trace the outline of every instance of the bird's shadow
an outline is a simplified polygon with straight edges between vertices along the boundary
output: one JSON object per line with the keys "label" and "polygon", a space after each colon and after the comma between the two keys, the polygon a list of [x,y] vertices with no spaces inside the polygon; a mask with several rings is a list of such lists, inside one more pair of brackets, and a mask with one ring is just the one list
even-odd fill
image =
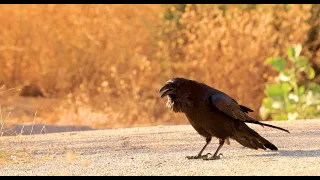
{"label": "bird's shadow", "polygon": [[250,156],[267,157],[277,156],[294,157],[320,157],[320,149],[316,149],[312,150],[279,150],[271,153],[265,154],[260,154],[248,155]]}

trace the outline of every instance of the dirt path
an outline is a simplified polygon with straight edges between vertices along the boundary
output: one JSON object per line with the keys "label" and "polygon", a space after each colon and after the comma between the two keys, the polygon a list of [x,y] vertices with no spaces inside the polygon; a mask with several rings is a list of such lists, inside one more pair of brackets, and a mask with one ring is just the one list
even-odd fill
{"label": "dirt path", "polygon": [[[231,141],[231,145],[224,146],[221,151],[224,155],[222,159],[213,161],[195,160],[186,160],[185,155],[196,155],[205,142],[189,125],[130,128],[57,133],[50,134],[15,137],[0,137],[0,175],[320,175],[320,120],[305,120],[301,121],[274,122],[270,123],[289,129],[291,134],[280,131],[253,125],[249,125],[280,148],[277,152],[258,150],[252,150],[241,147],[236,141]],[[214,139],[205,152],[214,152],[217,146],[217,139]]]}

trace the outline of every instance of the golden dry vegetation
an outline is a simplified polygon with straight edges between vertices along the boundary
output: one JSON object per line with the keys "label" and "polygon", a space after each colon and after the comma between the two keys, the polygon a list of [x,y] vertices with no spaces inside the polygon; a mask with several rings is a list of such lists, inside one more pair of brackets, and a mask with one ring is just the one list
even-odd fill
{"label": "golden dry vegetation", "polygon": [[311,5],[187,5],[84,5],[0,5],[0,85],[4,85],[8,88],[21,87],[28,84],[38,85],[44,93],[45,98],[20,98],[15,91],[0,93],[0,102],[3,107],[3,116],[16,106],[28,112],[26,120],[20,118],[18,109],[11,112],[8,122],[33,121],[35,112],[37,112],[37,123],[85,125],[93,127],[116,127],[159,124],[178,124],[187,123],[187,119],[180,114],[171,113],[165,106],[165,99],[160,99],[157,91],[169,78],[180,76],[204,82],[233,96],[238,102],[251,108],[256,112],[251,115],[259,119],[258,111],[264,94],[265,83],[275,74],[264,62],[268,56],[285,56],[287,47],[301,42],[304,46],[303,53],[311,59],[315,66],[319,66],[320,51],[313,48],[314,44],[320,44],[320,37],[318,36],[310,42],[309,34],[313,27],[319,24],[318,18],[312,18]]}

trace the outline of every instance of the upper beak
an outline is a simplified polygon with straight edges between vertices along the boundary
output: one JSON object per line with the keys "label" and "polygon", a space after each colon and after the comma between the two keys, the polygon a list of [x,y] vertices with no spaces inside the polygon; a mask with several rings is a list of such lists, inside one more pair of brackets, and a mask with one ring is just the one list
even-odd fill
{"label": "upper beak", "polygon": [[174,94],[176,94],[176,89],[174,88],[172,83],[168,83],[164,85],[159,91],[159,93],[164,92],[162,91],[167,90],[161,95],[161,99],[162,98],[167,95]]}

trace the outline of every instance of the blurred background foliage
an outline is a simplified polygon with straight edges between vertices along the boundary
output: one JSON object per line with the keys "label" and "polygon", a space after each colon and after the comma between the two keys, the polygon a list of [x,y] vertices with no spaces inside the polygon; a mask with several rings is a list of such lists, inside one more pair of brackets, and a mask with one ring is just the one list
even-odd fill
{"label": "blurred background foliage", "polygon": [[[310,91],[313,99],[319,93],[320,51],[319,21],[320,5],[313,4],[241,5],[203,4],[129,5],[28,5],[0,5],[0,69],[0,85],[5,85],[7,89],[17,87],[22,88],[28,86],[40,89],[44,97],[40,98],[27,98],[19,96],[19,92],[12,91],[0,94],[0,103],[4,111],[14,111],[10,114],[24,113],[30,116],[37,109],[37,121],[42,123],[57,124],[87,125],[93,127],[115,127],[162,124],[183,124],[187,122],[183,115],[171,113],[165,106],[165,99],[160,99],[157,91],[169,78],[179,76],[198,80],[223,91],[235,98],[238,102],[252,108],[255,112],[251,114],[254,118],[268,120],[275,119],[308,118],[310,113],[319,116],[319,109],[309,104]],[[271,89],[286,86],[285,94],[270,94]],[[276,101],[286,107],[276,108],[269,103]],[[21,122],[22,118],[12,118],[12,121]],[[293,62],[293,70],[286,66]]]}
{"label": "blurred background foliage", "polygon": [[[277,57],[270,57],[265,61],[280,73],[275,78],[273,83],[267,83],[265,91],[266,96],[263,100],[263,103],[260,109],[261,118],[266,119],[269,117],[276,120],[283,120],[308,119],[315,118],[320,116],[320,85],[312,81],[315,77],[315,71],[309,64],[309,59],[304,56],[300,56],[302,48],[301,44],[299,44],[294,47],[288,48],[287,54],[288,58],[287,60]],[[287,67],[289,63],[291,68]]]}

